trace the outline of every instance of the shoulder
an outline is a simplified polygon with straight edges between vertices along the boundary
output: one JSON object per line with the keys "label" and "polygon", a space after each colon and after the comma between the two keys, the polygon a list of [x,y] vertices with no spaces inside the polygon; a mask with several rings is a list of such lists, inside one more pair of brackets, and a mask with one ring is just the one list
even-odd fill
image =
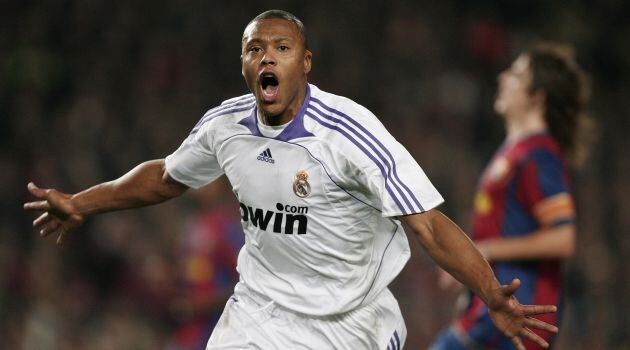
{"label": "shoulder", "polygon": [[243,95],[227,99],[221,102],[221,106],[234,104],[243,103],[246,101],[254,101],[254,96],[252,93],[248,93]]}
{"label": "shoulder", "polygon": [[213,129],[215,125],[219,124],[223,126],[231,124],[236,124],[250,114],[256,102],[252,93],[228,99],[224,101],[219,105],[208,110],[204,114],[193,128],[191,134],[197,133],[203,129]]}
{"label": "shoulder", "polygon": [[558,143],[549,133],[545,132],[535,136],[531,137],[523,143],[528,152],[532,153],[541,152],[545,152],[560,155],[561,151],[560,147]]}
{"label": "shoulder", "polygon": [[560,160],[563,158],[561,149],[555,139],[547,133],[543,133],[529,137],[519,142],[511,151],[512,157],[516,163],[525,163],[536,160],[537,158],[546,157],[556,158]]}
{"label": "shoulder", "polygon": [[354,121],[376,123],[382,127],[382,123],[378,119],[371,111],[358,103],[348,98],[323,91],[311,84],[311,97],[309,103],[308,109],[312,112],[322,115],[334,117],[335,119],[341,118],[350,122]]}
{"label": "shoulder", "polygon": [[525,139],[518,145],[518,149],[516,153],[515,162],[519,170],[531,175],[540,174],[548,174],[544,176],[552,174],[562,174],[568,171],[563,154],[558,144],[553,137],[545,133]]}
{"label": "shoulder", "polygon": [[345,139],[353,143],[359,142],[363,144],[368,141],[372,143],[391,142],[393,139],[382,123],[373,113],[363,106],[355,102],[348,98],[325,92],[311,85],[311,95],[306,112],[306,116],[313,126],[314,134],[318,134],[328,139]]}
{"label": "shoulder", "polygon": [[350,99],[322,91],[311,85],[311,96],[305,115],[309,125],[309,129],[319,140],[324,140],[327,147],[335,149],[340,156],[351,160],[361,166],[375,165],[379,166],[383,163],[390,164],[403,151],[402,147],[387,130],[376,116],[366,108]]}

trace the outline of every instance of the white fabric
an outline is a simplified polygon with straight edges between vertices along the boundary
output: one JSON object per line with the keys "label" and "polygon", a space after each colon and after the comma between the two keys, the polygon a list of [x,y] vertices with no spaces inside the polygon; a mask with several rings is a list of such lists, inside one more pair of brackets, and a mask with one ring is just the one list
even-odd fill
{"label": "white fabric", "polygon": [[351,350],[381,350],[385,349],[398,350],[403,348],[407,331],[397,302],[388,289],[383,290],[374,301],[362,308],[338,315],[321,317],[311,317],[295,313],[280,306],[271,300],[249,290],[240,282],[228,303],[207,344],[206,350],[249,349],[271,350],[276,349],[309,349],[324,350],[328,349]]}
{"label": "white fabric", "polygon": [[260,119],[259,115],[257,118],[258,126],[259,129],[262,135],[273,138],[278,136],[289,124],[290,123],[282,124],[284,125],[273,126],[264,124]]}
{"label": "white fabric", "polygon": [[[399,273],[409,258],[409,246],[399,221],[392,217],[425,211],[439,205],[443,200],[414,159],[387,131],[374,115],[361,106],[345,98],[326,93],[310,84],[310,94],[300,115],[291,123],[302,123],[304,132],[292,138],[282,139],[284,132],[276,138],[262,137],[256,127],[248,127],[243,122],[256,115],[253,97],[245,96],[227,101],[209,112],[176,152],[166,158],[166,169],[173,178],[191,187],[201,187],[225,172],[241,205],[242,222],[246,237],[238,259],[238,268],[242,282],[255,292],[266,296],[282,307],[308,315],[330,315],[342,313],[371,303]],[[294,186],[300,173],[306,174],[310,192],[303,199],[297,195]],[[288,131],[297,125],[289,125],[283,131]]]}

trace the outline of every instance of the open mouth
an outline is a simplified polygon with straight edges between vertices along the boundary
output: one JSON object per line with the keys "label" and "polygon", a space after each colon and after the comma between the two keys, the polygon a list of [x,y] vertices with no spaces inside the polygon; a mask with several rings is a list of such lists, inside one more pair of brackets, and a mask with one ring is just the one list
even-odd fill
{"label": "open mouth", "polygon": [[279,83],[277,77],[272,73],[263,73],[260,80],[262,91],[262,97],[265,102],[273,102],[277,96]]}

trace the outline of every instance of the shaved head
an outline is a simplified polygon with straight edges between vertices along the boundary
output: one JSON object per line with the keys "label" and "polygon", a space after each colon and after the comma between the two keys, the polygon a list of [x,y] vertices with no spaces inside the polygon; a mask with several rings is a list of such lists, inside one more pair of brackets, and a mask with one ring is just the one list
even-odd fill
{"label": "shaved head", "polygon": [[297,28],[304,45],[304,49],[308,49],[308,48],[304,25],[302,21],[294,15],[286,11],[280,10],[269,10],[260,14],[250,21],[246,27],[243,34],[242,43],[246,40],[248,29],[253,24],[259,21],[271,19],[281,19],[289,21],[293,23]]}

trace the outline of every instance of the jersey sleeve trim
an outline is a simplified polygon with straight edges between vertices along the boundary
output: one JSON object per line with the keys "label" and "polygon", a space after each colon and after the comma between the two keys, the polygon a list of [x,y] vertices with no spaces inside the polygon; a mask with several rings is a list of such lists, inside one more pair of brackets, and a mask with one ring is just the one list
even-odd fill
{"label": "jersey sleeve trim", "polygon": [[558,222],[569,220],[573,220],[575,216],[575,210],[571,196],[567,193],[559,193],[559,194],[549,197],[538,203],[533,208],[533,212],[535,217],[542,225],[544,227],[554,226]]}
{"label": "jersey sleeve trim", "polygon": [[[311,97],[311,101],[315,103],[310,104],[306,114],[321,125],[330,129],[337,131],[345,137],[361,150],[379,169],[385,181],[385,186],[388,192],[391,196],[404,215],[425,211],[425,210],[408,186],[401,181],[396,170],[396,163],[390,151],[371,133],[362,125],[355,120],[344,113],[328,106],[317,98]],[[333,123],[333,125],[323,120],[324,119]],[[320,108],[328,112],[328,113],[323,112]]]}

